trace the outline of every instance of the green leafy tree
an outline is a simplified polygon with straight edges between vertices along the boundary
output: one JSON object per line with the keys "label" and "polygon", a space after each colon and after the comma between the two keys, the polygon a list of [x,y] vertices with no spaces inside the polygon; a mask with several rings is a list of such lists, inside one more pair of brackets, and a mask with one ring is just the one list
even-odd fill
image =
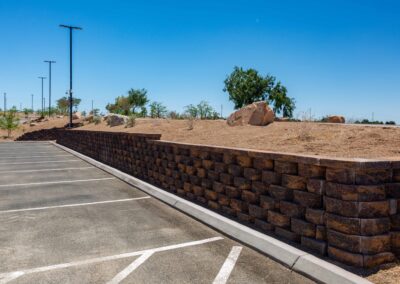
{"label": "green leafy tree", "polygon": [[91,111],[90,111],[89,115],[98,116],[99,116],[100,110],[101,109],[96,108],[94,109]]}
{"label": "green leafy tree", "polygon": [[213,117],[214,109],[210,106],[208,102],[204,101],[202,101],[197,105],[198,115],[200,118],[201,119],[209,119]]}
{"label": "green leafy tree", "polygon": [[128,92],[128,99],[130,106],[132,110],[132,113],[136,113],[136,109],[139,108],[141,108],[141,112],[144,110],[142,109],[148,102],[149,101],[147,97],[147,90],[143,89],[130,89]]}
{"label": "green leafy tree", "polygon": [[11,132],[19,127],[19,119],[16,114],[17,114],[17,111],[15,107],[14,107],[7,112],[6,112],[4,116],[0,118],[0,128],[7,131],[7,137],[9,137],[11,136]]}
{"label": "green leafy tree", "polygon": [[161,103],[155,101],[150,104],[150,116],[153,118],[164,118],[167,114],[168,113],[167,108]]}
{"label": "green leafy tree", "polygon": [[198,110],[196,106],[192,104],[191,104],[185,107],[185,115],[187,115],[189,117],[193,118],[197,118],[198,114]]}
{"label": "green leafy tree", "polygon": [[147,112],[145,105],[148,103],[147,92],[145,89],[132,89],[128,91],[128,96],[118,96],[115,100],[115,104],[110,104],[112,103],[107,104],[106,109],[111,113],[115,113],[124,115],[128,115],[135,114],[138,116],[146,116]]}
{"label": "green leafy tree", "polygon": [[[57,100],[57,107],[60,113],[64,115],[68,114],[69,112],[69,107],[70,103],[69,102],[69,98],[64,96],[64,97],[61,98]],[[78,107],[81,102],[81,99],[77,98],[73,98],[72,103],[73,108],[77,111]]]}
{"label": "green leafy tree", "polygon": [[257,101],[267,101],[277,113],[282,113],[283,116],[292,117],[295,106],[295,101],[287,96],[287,89],[280,82],[276,82],[276,78],[272,76],[268,75],[264,77],[259,74],[255,69],[249,69],[245,70],[240,67],[235,67],[233,72],[226,78],[224,91],[229,93],[229,98],[234,104],[235,109],[237,109]]}

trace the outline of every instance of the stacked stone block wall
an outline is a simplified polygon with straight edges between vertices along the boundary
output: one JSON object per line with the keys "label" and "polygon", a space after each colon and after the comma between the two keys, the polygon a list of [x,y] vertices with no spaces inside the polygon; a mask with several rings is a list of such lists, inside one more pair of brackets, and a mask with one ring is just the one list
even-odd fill
{"label": "stacked stone block wall", "polygon": [[52,130],[51,135],[61,144],[164,189],[177,195],[202,205],[266,233],[271,233],[279,238],[294,242],[309,250],[321,255],[326,255],[341,262],[360,267],[371,267],[392,261],[400,252],[400,161],[380,161],[349,159],[332,159],[307,156],[234,149],[160,141],[160,135],[82,131]]}

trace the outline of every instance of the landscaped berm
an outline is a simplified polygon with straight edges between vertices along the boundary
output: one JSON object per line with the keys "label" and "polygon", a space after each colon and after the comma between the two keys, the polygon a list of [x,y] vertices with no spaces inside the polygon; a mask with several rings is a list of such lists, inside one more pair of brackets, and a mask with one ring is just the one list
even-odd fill
{"label": "landscaped berm", "polygon": [[109,128],[103,120],[100,124],[88,123],[74,130],[52,129],[26,133],[18,138],[24,140],[50,139],[169,191],[264,232],[328,259],[353,271],[369,275],[369,279],[382,283],[397,282],[392,276],[399,269],[395,264],[400,251],[400,163],[399,146],[400,128],[393,126],[378,126],[301,122],[276,122],[263,126],[229,126],[225,120],[177,120],[144,118],[135,120],[134,127],[117,126]]}

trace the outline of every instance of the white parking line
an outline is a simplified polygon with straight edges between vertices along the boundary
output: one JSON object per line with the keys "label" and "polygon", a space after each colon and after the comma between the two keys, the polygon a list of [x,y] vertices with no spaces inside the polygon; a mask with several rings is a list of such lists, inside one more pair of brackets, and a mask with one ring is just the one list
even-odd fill
{"label": "white parking line", "polygon": [[16,184],[0,185],[0,188],[5,187],[13,187],[26,186],[37,185],[56,184],[70,183],[87,182],[97,181],[108,180],[113,180],[117,178],[111,177],[109,178],[102,178],[92,179],[74,180],[55,181],[47,182],[30,183]]}
{"label": "white parking line", "polygon": [[224,263],[214,281],[213,284],[223,284],[227,283],[229,277],[232,271],[241,252],[242,248],[241,246],[233,246],[230,253]]}
{"label": "white parking line", "polygon": [[129,265],[123,270],[116,275],[111,281],[107,282],[107,284],[118,284],[122,281],[128,276],[149,258],[154,252],[149,251],[149,252],[143,254]]}
{"label": "white parking line", "polygon": [[76,162],[81,161],[83,160],[74,159],[72,160],[65,160],[61,161],[57,160],[53,161],[48,161],[32,162],[22,162],[10,163],[8,162],[4,163],[0,163],[0,165],[15,165],[30,164],[34,164],[51,163],[55,163],[72,162]]}
{"label": "white parking line", "polygon": [[93,169],[96,167],[90,166],[86,167],[83,167],[67,168],[46,169],[25,170],[18,170],[4,171],[0,171],[0,174],[11,173],[23,173],[40,172],[56,171],[73,170],[80,170]]}
{"label": "white parking line", "polygon": [[[34,273],[50,271],[52,270],[73,267],[83,265],[92,264],[107,261],[120,259],[143,255],[143,254],[160,252],[165,251],[177,249],[186,247],[199,245],[216,241],[224,239],[221,237],[215,237],[211,238],[172,245],[139,251],[109,256],[102,257],[79,261],[72,262],[53,265],[40,267],[18,271],[8,272],[4,273],[0,273],[0,283],[4,284],[20,276]],[[11,276],[13,278],[10,280]]]}
{"label": "white parking line", "polygon": [[71,204],[42,207],[37,207],[21,209],[16,209],[0,211],[0,214],[11,213],[19,212],[34,211],[50,209],[61,208],[73,207],[84,206],[94,205],[112,203],[124,202],[138,200],[147,199],[151,198],[150,196],[146,196],[144,197],[133,198],[125,199],[111,200],[95,202],[81,203]]}
{"label": "white parking line", "polygon": [[63,154],[59,155],[43,156],[25,156],[17,157],[13,156],[3,157],[0,158],[4,159],[22,159],[39,158],[46,158],[61,157],[65,157],[69,156],[70,157],[74,157],[73,155],[67,154]]}
{"label": "white parking line", "polygon": [[[61,153],[65,153],[65,151],[50,151],[36,152],[35,150],[35,154],[48,154],[55,153],[53,154]],[[11,153],[9,152],[11,151],[0,151],[0,155],[3,154],[14,155],[21,154],[21,152]],[[29,151],[30,154],[33,151]]]}

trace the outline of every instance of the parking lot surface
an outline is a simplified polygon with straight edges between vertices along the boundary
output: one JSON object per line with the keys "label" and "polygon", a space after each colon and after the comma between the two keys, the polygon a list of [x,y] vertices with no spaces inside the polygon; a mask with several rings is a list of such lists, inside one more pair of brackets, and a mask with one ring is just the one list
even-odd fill
{"label": "parking lot surface", "polygon": [[309,279],[292,271],[273,260],[193,219],[135,188],[47,142],[36,143],[13,142],[0,144],[0,283],[312,283]]}

